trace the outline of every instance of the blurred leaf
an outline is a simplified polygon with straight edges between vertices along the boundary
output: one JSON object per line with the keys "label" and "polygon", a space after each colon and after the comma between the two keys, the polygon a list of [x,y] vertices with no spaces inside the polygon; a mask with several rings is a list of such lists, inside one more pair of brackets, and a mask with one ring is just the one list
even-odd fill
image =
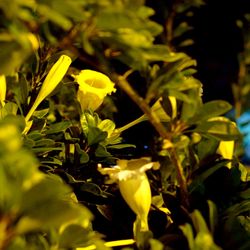
{"label": "blurred leaf", "polygon": [[218,163],[217,163],[211,167],[207,169],[199,175],[195,177],[193,181],[190,185],[190,192],[196,191],[195,190],[195,189],[199,189],[201,184],[202,185],[203,185],[205,180],[215,173],[217,171],[222,168],[224,168],[226,164],[229,161],[223,161]]}
{"label": "blurred leaf", "polygon": [[0,74],[9,75],[16,71],[15,70],[21,66],[21,65],[30,54],[32,50],[31,46],[31,44],[29,49],[25,48],[24,49],[21,45],[14,41],[11,41],[7,42],[0,42],[1,51],[0,52]]}
{"label": "blurred leaf", "polygon": [[197,146],[197,150],[198,156],[200,160],[205,159],[207,157],[211,156],[215,154],[219,144],[218,140],[211,138],[208,139],[204,137],[205,138],[202,138],[200,142],[199,142]]}
{"label": "blurred leaf", "polygon": [[71,121],[61,121],[63,122],[54,123],[56,124],[51,124],[49,128],[46,132],[47,135],[54,134],[61,132],[66,132],[64,131],[72,125]]}
{"label": "blurred leaf", "polygon": [[89,230],[87,230],[79,225],[68,225],[60,235],[59,242],[59,247],[61,248],[84,247],[91,244],[90,240],[92,239],[93,233],[90,233]]}
{"label": "blurred leaf", "polygon": [[194,249],[194,238],[193,231],[191,225],[186,223],[185,225],[181,225],[180,228],[187,239],[190,250]]}
{"label": "blurred leaf", "polygon": [[232,107],[228,102],[220,100],[219,101],[215,100],[216,101],[211,101],[204,104],[197,110],[194,116],[190,118],[187,122],[190,124],[199,123],[201,122],[217,116],[222,115],[229,111]]}
{"label": "blurred leaf", "polygon": [[149,242],[150,246],[150,250],[163,250],[164,249],[164,245],[158,240],[154,239],[150,239]]}
{"label": "blurred leaf", "polygon": [[194,227],[196,231],[196,232],[209,233],[209,231],[206,223],[201,213],[197,210],[195,210],[191,215],[192,221],[194,225]]}
{"label": "blurred leaf", "polygon": [[72,26],[72,22],[67,18],[63,15],[49,6],[44,4],[39,4],[37,7],[37,12],[41,15],[45,17],[56,24],[61,27],[65,30],[69,30]]}
{"label": "blurred leaf", "polygon": [[234,217],[242,214],[250,210],[250,200],[245,200],[241,202],[240,202],[236,204],[235,204],[229,208],[225,211],[225,216],[228,217]]}
{"label": "blurred leaf", "polygon": [[241,135],[235,124],[225,118],[214,119],[208,121],[204,121],[198,124],[198,125],[193,131],[201,134],[202,135],[210,137],[210,136],[215,138],[219,140],[226,140],[224,141],[240,139]]}
{"label": "blurred leaf", "polygon": [[214,234],[216,227],[216,226],[218,222],[218,213],[217,208],[214,202],[213,202],[209,200],[206,202],[208,203],[209,213],[209,220],[210,232],[211,230],[212,234]]}
{"label": "blurred leaf", "polygon": [[186,95],[188,96],[189,100],[193,100],[190,102],[184,102],[182,106],[181,115],[181,120],[185,121],[185,122],[189,120],[190,118],[194,116],[194,115],[200,107],[202,105],[201,94],[200,96],[201,86],[195,87],[187,91]]}
{"label": "blurred leaf", "polygon": [[202,215],[199,210],[194,210],[194,211],[191,215],[192,220],[196,234],[195,237],[193,231],[193,230],[190,224],[185,224],[184,226],[180,226],[180,228],[186,237],[188,241],[190,250],[205,250],[203,249],[210,250],[222,250],[220,247],[215,244],[212,236]]}
{"label": "blurred leaf", "polygon": [[8,115],[16,115],[17,113],[18,108],[17,104],[11,102],[7,102],[9,103],[6,103],[4,107],[0,108],[0,119],[2,119]]}
{"label": "blurred leaf", "polygon": [[107,145],[107,147],[105,148],[110,149],[122,149],[130,147],[135,148],[136,148],[136,146],[132,144],[126,144],[120,143],[122,144],[117,144]]}
{"label": "blurred leaf", "polygon": [[[89,211],[83,207],[70,201],[70,196],[71,190],[57,178],[50,178],[53,176],[45,178],[24,193],[23,198],[20,204],[20,211],[24,216],[20,220],[17,227],[20,232],[28,230],[34,230],[34,228],[32,227],[39,228],[57,227],[62,224],[69,221],[75,220],[84,214],[85,220],[90,220],[91,216]],[[29,223],[33,223],[33,225],[29,225]]]}

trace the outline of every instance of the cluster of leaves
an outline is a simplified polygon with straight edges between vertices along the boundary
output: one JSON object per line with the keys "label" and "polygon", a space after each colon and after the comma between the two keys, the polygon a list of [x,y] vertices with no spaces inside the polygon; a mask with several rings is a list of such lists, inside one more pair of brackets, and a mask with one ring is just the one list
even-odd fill
{"label": "cluster of leaves", "polygon": [[92,215],[90,211],[78,203],[72,190],[56,175],[46,174],[42,173],[39,169],[39,163],[32,153],[25,148],[22,144],[21,132],[24,129],[25,123],[20,117],[9,116],[0,120],[0,164],[1,168],[0,172],[1,184],[0,209],[1,213],[0,224],[0,236],[0,249],[67,249],[73,247],[82,247],[90,245],[97,242],[103,247],[99,236],[92,231],[91,226]]}
{"label": "cluster of leaves", "polygon": [[[222,116],[233,107],[224,101],[213,101],[202,104],[202,84],[193,77],[195,61],[184,53],[174,51],[172,42],[190,29],[186,24],[173,25],[173,20],[178,13],[189,13],[189,9],[200,5],[202,1],[175,1],[173,8],[168,8],[166,28],[151,20],[155,12],[142,1],[120,0],[85,0],[65,1],[52,0],[0,2],[0,74],[7,77],[7,93],[5,103],[0,109],[0,249],[69,249],[91,245],[105,249],[100,238],[91,228],[92,215],[86,207],[94,214],[93,227],[112,240],[122,239],[132,236],[133,215],[122,199],[115,184],[107,185],[105,179],[97,170],[97,163],[112,166],[118,158],[133,158],[133,145],[125,144],[121,136],[123,129],[119,129],[111,118],[116,109],[111,99],[107,99],[101,108],[94,112],[90,110],[82,111],[76,99],[77,87],[70,76],[84,67],[100,71],[110,76],[116,84],[132,98],[145,114],[141,121],[149,120],[161,136],[152,139],[151,157],[160,162],[160,169],[148,171],[153,196],[152,209],[149,216],[149,223],[152,233],[147,232],[139,235],[136,243],[138,248],[155,250],[162,249],[215,249],[247,249],[249,234],[249,179],[246,169],[236,160],[227,160],[217,151],[221,141],[239,141],[240,134],[235,124]],[[25,125],[24,119],[35,99],[45,77],[60,54],[68,54],[74,61],[63,81],[32,115],[32,125],[27,133],[23,133]],[[155,43],[156,37],[163,34],[168,36],[164,43]],[[134,89],[144,88],[144,95],[140,97]],[[157,110],[152,104],[158,100],[160,104]],[[72,190],[77,197],[78,203],[72,197]],[[177,48],[190,44],[189,40]],[[225,240],[229,233],[231,241]]]}

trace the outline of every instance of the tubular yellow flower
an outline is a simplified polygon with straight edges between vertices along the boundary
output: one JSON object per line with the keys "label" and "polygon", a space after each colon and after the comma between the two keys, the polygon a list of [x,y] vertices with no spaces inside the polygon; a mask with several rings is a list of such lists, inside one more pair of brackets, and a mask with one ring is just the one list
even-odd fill
{"label": "tubular yellow flower", "polygon": [[0,75],[0,101],[2,108],[5,104],[6,92],[7,88],[6,83],[6,79],[4,75]]}
{"label": "tubular yellow flower", "polygon": [[149,182],[147,177],[145,171],[155,166],[155,167],[160,164],[157,162],[151,162],[149,158],[139,158],[141,159],[123,160],[118,160],[117,165],[112,168],[102,168],[100,163],[98,166],[99,171],[103,174],[108,174],[113,181],[117,181],[118,183],[121,194],[124,199],[129,206],[134,212],[137,216],[136,221],[140,223],[140,231],[148,231],[148,214],[150,209],[151,203],[151,191]]}
{"label": "tubular yellow flower", "polygon": [[26,122],[27,123],[34,112],[39,105],[56,87],[61,81],[66,73],[72,61],[70,57],[66,55],[62,55],[54,65],[53,65],[45,79],[40,90],[36,99],[33,105],[29,111],[25,118]]}
{"label": "tubular yellow flower", "polygon": [[114,87],[114,83],[105,75],[99,72],[98,72],[91,70],[84,70],[80,71],[79,75],[74,75],[75,81],[79,84],[79,88],[77,94],[77,100],[79,101],[82,110],[90,109],[95,110],[101,105],[106,95],[116,91]]}

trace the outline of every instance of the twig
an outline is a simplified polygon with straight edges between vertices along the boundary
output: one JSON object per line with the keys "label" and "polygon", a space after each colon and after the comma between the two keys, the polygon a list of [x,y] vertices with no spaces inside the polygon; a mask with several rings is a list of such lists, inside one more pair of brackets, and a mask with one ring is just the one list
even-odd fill
{"label": "twig", "polygon": [[[183,206],[187,208],[189,207],[187,184],[186,179],[184,175],[182,166],[175,149],[173,146],[171,141],[172,137],[171,133],[168,133],[158,117],[151,109],[142,97],[139,96],[133,88],[132,88],[124,75],[122,76],[114,75],[114,79],[117,84],[122,90],[126,92],[131,99],[135,102],[148,118],[149,122],[151,123],[162,138],[164,140],[168,143],[165,144],[169,145],[166,149],[168,150],[170,157],[171,160],[174,164],[176,168],[177,174],[177,179],[180,186],[181,198]],[[127,75],[126,72],[125,75]]]}

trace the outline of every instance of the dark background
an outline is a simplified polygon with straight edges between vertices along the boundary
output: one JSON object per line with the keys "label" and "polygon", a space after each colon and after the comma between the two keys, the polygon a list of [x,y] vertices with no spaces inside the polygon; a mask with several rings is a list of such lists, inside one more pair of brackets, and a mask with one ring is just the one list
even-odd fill
{"label": "dark background", "polygon": [[[232,92],[232,83],[237,83],[239,65],[238,60],[238,54],[244,50],[242,30],[237,26],[236,21],[241,20],[245,23],[244,14],[250,13],[250,0],[204,0],[205,4],[197,8],[190,8],[194,15],[187,17],[186,13],[176,15],[174,25],[178,25],[180,22],[185,21],[193,28],[178,40],[173,40],[173,44],[177,51],[185,52],[197,61],[197,72],[195,76],[203,83],[203,101],[206,102],[211,100],[220,99],[228,101],[234,106],[234,100]],[[144,122],[124,132],[123,136],[128,143],[133,143],[137,145],[136,151],[140,156],[142,151],[146,154],[152,150],[150,143],[153,145],[151,139],[156,133],[150,124]],[[117,125],[121,126],[136,118],[142,114],[138,107],[129,99],[128,102],[124,96],[119,96],[120,101],[123,97],[126,101],[118,102],[118,106],[119,114],[116,115]],[[146,4],[155,10],[155,14],[152,19],[164,26],[175,1],[171,0],[147,0]],[[177,43],[186,38],[191,38],[194,42],[191,46],[179,48]],[[161,37],[157,38],[157,42],[164,42],[164,33]]]}
{"label": "dark background", "polygon": [[[236,83],[238,74],[238,55],[243,49],[243,37],[241,29],[236,26],[236,21],[241,19],[244,23],[244,14],[250,13],[250,0],[205,0],[203,5],[198,8],[190,8],[194,15],[191,17],[187,17],[185,13],[176,15],[175,21],[174,25],[178,25],[181,21],[185,21],[194,28],[186,33],[186,38],[191,38],[194,42],[194,44],[190,46],[177,49],[187,53],[193,58],[197,60],[197,68],[198,72],[196,76],[203,84],[204,89],[203,96],[204,103],[209,100],[220,99],[226,100],[233,104],[233,96],[231,88],[232,83]],[[147,4],[157,12],[152,19],[164,25],[169,12],[176,1],[164,0],[160,1],[148,0]],[[178,45],[178,41],[173,41],[174,45]],[[185,38],[184,36],[179,39]],[[189,1],[181,1],[185,2]]]}

